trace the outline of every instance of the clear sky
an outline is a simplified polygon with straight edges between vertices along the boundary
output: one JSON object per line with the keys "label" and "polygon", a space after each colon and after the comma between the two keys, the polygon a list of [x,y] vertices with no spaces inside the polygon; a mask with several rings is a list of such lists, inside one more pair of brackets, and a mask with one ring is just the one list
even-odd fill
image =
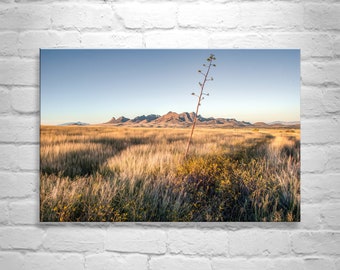
{"label": "clear sky", "polygon": [[109,121],[113,116],[117,118],[121,116],[132,118],[139,115],[156,114],[162,115],[170,111],[179,113],[195,111],[197,99],[190,93],[199,91],[199,83],[204,77],[198,73],[199,69],[204,70],[202,64],[207,63],[206,59],[212,52],[216,58],[216,67],[212,68],[210,73],[214,80],[206,83],[206,91],[211,95],[202,102],[199,113],[205,117],[216,117],[233,118],[249,122],[300,121],[300,50],[294,50],[150,50],[146,49],[136,50],[84,50],[47,49],[41,51],[40,57],[41,103],[41,124],[59,124],[67,122],[79,121],[89,123],[101,123]]}

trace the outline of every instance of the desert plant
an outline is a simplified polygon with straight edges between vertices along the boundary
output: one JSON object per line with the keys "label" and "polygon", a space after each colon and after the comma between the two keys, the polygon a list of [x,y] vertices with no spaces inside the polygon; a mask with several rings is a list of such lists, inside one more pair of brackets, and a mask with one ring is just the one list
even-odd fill
{"label": "desert plant", "polygon": [[196,124],[197,121],[199,108],[201,104],[201,102],[204,98],[204,95],[209,97],[209,93],[204,92],[204,88],[207,81],[212,80],[213,80],[213,77],[209,78],[208,77],[210,70],[211,66],[215,67],[216,65],[212,62],[217,59],[215,57],[213,54],[209,54],[211,55],[207,58],[208,66],[205,64],[203,64],[203,67],[207,67],[205,74],[202,70],[198,70],[198,72],[204,76],[203,82],[199,82],[200,90],[199,94],[197,94],[193,92],[192,95],[197,97],[198,99],[196,107],[195,115],[194,116],[193,123],[189,139],[187,144],[186,151],[184,157],[186,158],[188,154],[193,134]]}

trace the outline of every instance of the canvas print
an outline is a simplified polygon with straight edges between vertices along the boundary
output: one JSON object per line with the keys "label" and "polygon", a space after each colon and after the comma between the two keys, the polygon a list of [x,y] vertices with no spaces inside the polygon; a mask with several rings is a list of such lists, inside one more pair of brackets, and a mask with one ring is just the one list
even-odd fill
{"label": "canvas print", "polygon": [[40,222],[259,222],[300,222],[300,50],[189,50],[107,49],[103,50],[77,49],[41,49],[40,54],[41,122],[40,131]]}

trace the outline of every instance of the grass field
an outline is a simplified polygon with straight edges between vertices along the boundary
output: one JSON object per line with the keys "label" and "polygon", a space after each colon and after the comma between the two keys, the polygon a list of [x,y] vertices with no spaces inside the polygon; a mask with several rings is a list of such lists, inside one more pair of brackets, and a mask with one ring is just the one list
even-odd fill
{"label": "grass field", "polygon": [[189,156],[184,160],[184,153],[190,129],[116,127],[110,126],[41,126],[40,195],[40,221],[54,221],[225,221],[300,221],[300,129],[220,129],[196,128]]}

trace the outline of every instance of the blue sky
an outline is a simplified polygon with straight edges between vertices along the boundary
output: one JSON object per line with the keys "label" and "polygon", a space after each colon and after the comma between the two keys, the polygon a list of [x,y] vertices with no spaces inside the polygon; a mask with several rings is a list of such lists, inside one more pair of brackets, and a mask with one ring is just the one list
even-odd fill
{"label": "blue sky", "polygon": [[84,50],[47,49],[41,51],[40,57],[41,105],[41,124],[57,124],[74,121],[80,121],[90,123],[104,123],[113,117],[125,116],[130,118],[144,114],[157,114],[162,115],[170,111],[181,113],[185,111],[190,112],[195,110],[197,100],[190,93],[199,91],[199,83],[204,77],[196,71],[204,69],[203,65],[212,52],[216,58],[216,67],[212,69],[210,74],[215,79],[206,83],[206,91],[211,94],[202,103],[199,113],[206,117],[223,117],[252,122],[262,121],[266,122],[277,121],[300,121],[300,50],[146,50]]}

